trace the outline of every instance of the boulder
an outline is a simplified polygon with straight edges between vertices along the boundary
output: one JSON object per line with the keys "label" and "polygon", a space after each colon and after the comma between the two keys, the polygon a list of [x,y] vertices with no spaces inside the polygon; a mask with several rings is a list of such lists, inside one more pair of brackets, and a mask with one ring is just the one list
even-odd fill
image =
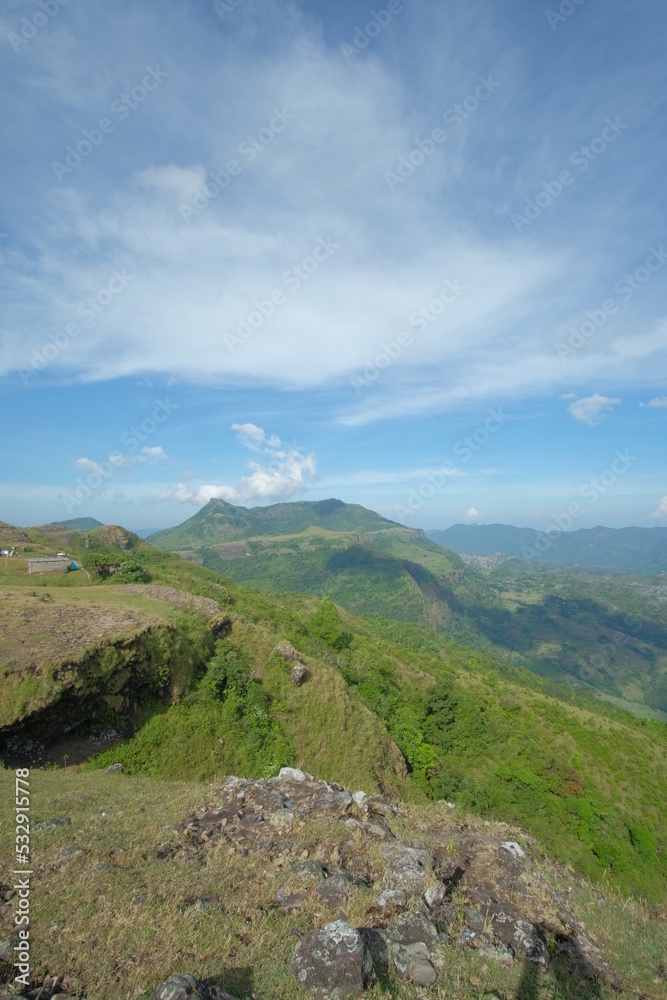
{"label": "boulder", "polygon": [[301,686],[304,682],[307,675],[307,671],[305,667],[302,663],[295,663],[290,674],[289,679],[292,684],[296,686]]}
{"label": "boulder", "polygon": [[427,874],[434,868],[434,858],[424,849],[413,848],[393,843],[386,843],[382,850],[383,858],[388,862],[388,866],[385,878],[385,887],[389,889],[397,889],[420,895],[424,893]]}
{"label": "boulder", "polygon": [[316,889],[316,895],[319,901],[333,909],[340,908],[346,901],[353,885],[353,879],[346,873],[340,873],[327,878],[318,885]]}
{"label": "boulder", "polygon": [[381,892],[378,897],[377,901],[377,905],[380,910],[384,912],[393,912],[406,909],[407,905],[407,895],[405,891],[388,889]]}
{"label": "boulder", "polygon": [[282,658],[285,663],[293,663],[299,661],[299,655],[294,648],[287,644],[277,644],[271,652],[277,652]]}
{"label": "boulder", "polygon": [[418,959],[409,966],[406,973],[408,979],[416,984],[424,986],[434,985],[437,980],[437,975],[433,966],[429,960],[422,959]]}
{"label": "boulder", "polygon": [[374,981],[372,957],[359,931],[343,920],[337,920],[321,929],[310,932],[297,943],[292,957],[291,968],[298,981],[319,1000],[344,1000],[349,997],[360,996]]}

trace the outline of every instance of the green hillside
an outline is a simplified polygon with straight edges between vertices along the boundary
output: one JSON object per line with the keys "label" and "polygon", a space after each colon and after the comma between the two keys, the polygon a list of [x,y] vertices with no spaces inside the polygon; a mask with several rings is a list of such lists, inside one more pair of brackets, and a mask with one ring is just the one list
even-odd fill
{"label": "green hillside", "polygon": [[[466,565],[458,555],[425,537],[420,530],[395,525],[362,508],[330,500],[322,504],[282,504],[250,511],[214,500],[188,522],[161,535],[160,544],[246,585],[278,593],[286,590],[330,598],[352,612],[417,623],[440,629],[452,638],[528,668],[548,678],[590,690],[638,714],[667,720],[667,633],[664,602],[648,595],[656,587],[646,577],[624,578],[616,586],[608,575],[560,569],[541,562],[505,561],[491,572]],[[304,522],[309,517],[348,525],[339,531]],[[285,530],[279,534],[257,533],[278,519]],[[357,525],[378,523],[382,527],[362,531]],[[287,532],[286,524],[299,523],[299,531]]]}
{"label": "green hillside", "polygon": [[[123,733],[132,720],[137,731],[90,766],[103,767],[120,760],[129,773],[161,779],[211,779],[230,772],[255,777],[274,775],[281,765],[298,766],[326,778],[419,801],[444,798],[481,816],[521,824],[554,856],[596,880],[657,902],[667,887],[665,827],[661,809],[666,796],[667,729],[659,723],[641,720],[465,645],[424,625],[373,616],[357,617],[325,598],[256,592],[116,529],[127,548],[94,548],[99,531],[74,537],[74,550],[90,574],[89,583],[79,573],[52,579],[15,577],[12,589],[66,590],[73,575],[84,588],[110,588],[123,581],[140,580],[139,589],[159,585],[215,600],[229,613],[230,630],[217,641],[188,691],[173,705],[161,695],[147,696],[134,720],[108,714],[103,722]],[[290,683],[290,665],[274,647],[288,642],[308,671],[302,687]],[[115,557],[119,572],[106,576],[104,568]]]}

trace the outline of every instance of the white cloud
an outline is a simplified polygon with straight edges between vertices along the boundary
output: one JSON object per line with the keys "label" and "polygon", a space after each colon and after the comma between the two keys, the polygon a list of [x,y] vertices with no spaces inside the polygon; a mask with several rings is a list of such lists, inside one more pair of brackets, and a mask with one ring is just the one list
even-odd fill
{"label": "white cloud", "polygon": [[74,466],[81,472],[94,475],[101,477],[106,477],[108,474],[101,465],[90,459],[83,457],[74,461]]}
{"label": "white cloud", "polygon": [[480,512],[473,506],[468,509],[466,513],[466,517],[470,519],[478,517]]}
{"label": "white cloud", "polygon": [[647,406],[650,408],[667,408],[667,396],[662,396],[660,397],[656,397],[650,400],[647,404],[641,403],[640,404],[641,407]]}
{"label": "white cloud", "polygon": [[[143,447],[140,454],[150,461],[151,460],[155,460],[157,461],[166,459],[166,454],[161,446],[157,446],[153,447]],[[138,456],[136,460],[141,460]]]}
{"label": "white cloud", "polygon": [[214,498],[237,504],[255,501],[274,501],[287,500],[307,489],[317,478],[317,468],[314,454],[305,454],[294,448],[286,447],[277,435],[267,436],[262,428],[250,423],[241,425],[233,423],[232,429],[236,431],[239,442],[245,447],[253,451],[260,451],[272,460],[267,466],[251,460],[248,465],[251,474],[241,477],[237,485],[203,485],[195,489],[182,482],[158,495],[157,500],[204,505]]}
{"label": "white cloud", "polygon": [[651,519],[667,519],[667,496],[665,496],[659,501],[657,509],[647,516]]}
{"label": "white cloud", "polygon": [[140,186],[147,188],[160,195],[166,195],[173,198],[177,204],[191,199],[194,193],[204,186],[206,179],[206,171],[201,165],[182,168],[172,164],[161,166],[153,165],[142,170],[135,174],[135,180]]}
{"label": "white cloud", "polygon": [[599,421],[599,417],[611,411],[613,407],[623,401],[619,398],[614,398],[595,393],[593,395],[580,398],[571,403],[568,408],[571,414],[578,420],[594,427]]}

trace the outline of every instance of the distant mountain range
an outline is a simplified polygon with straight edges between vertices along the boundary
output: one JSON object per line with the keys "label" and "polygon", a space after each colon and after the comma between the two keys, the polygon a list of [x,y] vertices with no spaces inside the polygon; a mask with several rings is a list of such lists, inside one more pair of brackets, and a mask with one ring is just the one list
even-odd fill
{"label": "distant mountain range", "polygon": [[556,565],[655,575],[667,572],[667,528],[630,527],[617,529],[600,526],[548,535],[530,528],[522,528],[502,524],[480,525],[457,524],[445,530],[429,530],[425,532],[427,537],[459,554],[491,556],[499,553],[506,556],[552,563]]}

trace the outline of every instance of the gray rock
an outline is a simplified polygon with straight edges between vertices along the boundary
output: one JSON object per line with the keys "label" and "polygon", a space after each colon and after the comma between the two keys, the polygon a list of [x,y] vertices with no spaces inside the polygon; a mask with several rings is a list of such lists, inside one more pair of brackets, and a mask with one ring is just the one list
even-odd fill
{"label": "gray rock", "polygon": [[278,781],[285,781],[302,783],[308,780],[313,780],[313,776],[299,769],[288,767],[284,767],[279,770]]}
{"label": "gray rock", "polygon": [[18,937],[14,938],[9,938],[0,940],[0,961],[1,961],[11,964],[14,959],[14,947],[19,941]]}
{"label": "gray rock", "polygon": [[207,892],[198,897],[193,904],[193,909],[198,912],[222,910],[222,906],[221,902],[217,894],[211,892]]}
{"label": "gray rock", "polygon": [[122,773],[124,769],[122,763],[115,763],[106,769],[105,773]]}
{"label": "gray rock", "polygon": [[341,907],[347,899],[353,886],[353,879],[346,873],[330,876],[317,886],[316,891],[317,898],[326,905],[334,909]]}
{"label": "gray rock", "polygon": [[60,920],[53,923],[53,924],[48,927],[47,931],[51,936],[55,936],[59,934],[61,930],[65,927],[65,921]]}
{"label": "gray rock", "polygon": [[112,865],[108,862],[96,862],[90,870],[92,874],[99,873],[107,873],[112,870]]}
{"label": "gray rock", "polygon": [[484,914],[477,910],[470,908],[466,908],[464,911],[465,923],[468,929],[478,932],[478,933],[484,931],[485,919]]}
{"label": "gray rock", "polygon": [[292,684],[296,686],[301,686],[304,682],[307,676],[307,671],[305,667],[302,663],[296,663],[292,668],[289,679]]}
{"label": "gray rock", "polygon": [[368,798],[365,792],[361,791],[358,791],[354,793],[353,792],[352,797],[354,804],[361,808],[365,806]]}
{"label": "gray rock", "polygon": [[389,942],[389,951],[390,965],[402,976],[406,976],[410,967],[415,963],[430,962],[430,953],[424,942],[417,942],[407,945],[399,945]]}
{"label": "gray rock", "polygon": [[416,848],[412,848],[394,843],[386,843],[382,850],[382,855],[389,864],[385,878],[385,887],[389,889],[401,889],[407,892],[422,895],[425,890],[426,874],[434,868],[434,860],[427,850]]}
{"label": "gray rock", "polygon": [[82,851],[74,845],[60,848],[55,855],[55,860],[59,861],[72,858],[82,854]]}
{"label": "gray rock", "polygon": [[360,932],[341,919],[329,924],[322,929],[313,931],[303,937],[296,945],[291,962],[291,968],[298,981],[319,1000],[344,1000],[349,997],[360,996],[374,981],[372,956]]}
{"label": "gray rock", "polygon": [[324,878],[326,874],[324,866],[320,861],[313,860],[303,862],[294,864],[290,870],[292,874],[304,879],[311,879],[320,881]]}
{"label": "gray rock", "polygon": [[377,904],[379,909],[390,912],[404,910],[407,906],[407,893],[403,890],[398,890],[388,889],[381,892],[378,897]]}
{"label": "gray rock", "polygon": [[292,912],[305,909],[307,897],[307,892],[289,893],[288,889],[282,888],[276,892],[274,899],[284,912]]}
{"label": "gray rock", "polygon": [[416,984],[424,986],[434,985],[437,980],[437,974],[432,964],[427,960],[417,960],[411,964],[407,970],[407,978]]}
{"label": "gray rock", "polygon": [[147,901],[147,896],[142,894],[138,894],[133,897],[131,901],[131,905],[135,906],[139,906],[143,904]]}
{"label": "gray rock", "polygon": [[171,975],[169,979],[155,987],[151,995],[152,1000],[235,1000],[230,994],[214,986],[207,986],[189,974]]}
{"label": "gray rock", "polygon": [[388,939],[402,946],[407,946],[418,943],[424,944],[428,949],[434,948],[438,942],[438,932],[434,923],[424,915],[413,912],[400,913],[396,918],[385,930]]}
{"label": "gray rock", "polygon": [[516,858],[522,860],[526,860],[526,853],[518,843],[510,841],[501,842],[501,847],[508,851]]}
{"label": "gray rock", "polygon": [[62,817],[60,818],[56,818],[38,823],[33,827],[33,831],[48,829],[56,829],[58,826],[71,825],[71,817]]}
{"label": "gray rock", "polygon": [[430,910],[442,904],[446,896],[446,888],[442,883],[438,882],[436,885],[427,889],[424,894],[424,899]]}
{"label": "gray rock", "polygon": [[491,942],[483,944],[477,951],[476,954],[485,959],[498,962],[507,967],[511,966],[514,960],[512,955],[506,946]]}
{"label": "gray rock", "polygon": [[275,646],[272,652],[278,652],[285,663],[293,663],[299,660],[299,655],[294,648],[287,644],[280,644]]}

